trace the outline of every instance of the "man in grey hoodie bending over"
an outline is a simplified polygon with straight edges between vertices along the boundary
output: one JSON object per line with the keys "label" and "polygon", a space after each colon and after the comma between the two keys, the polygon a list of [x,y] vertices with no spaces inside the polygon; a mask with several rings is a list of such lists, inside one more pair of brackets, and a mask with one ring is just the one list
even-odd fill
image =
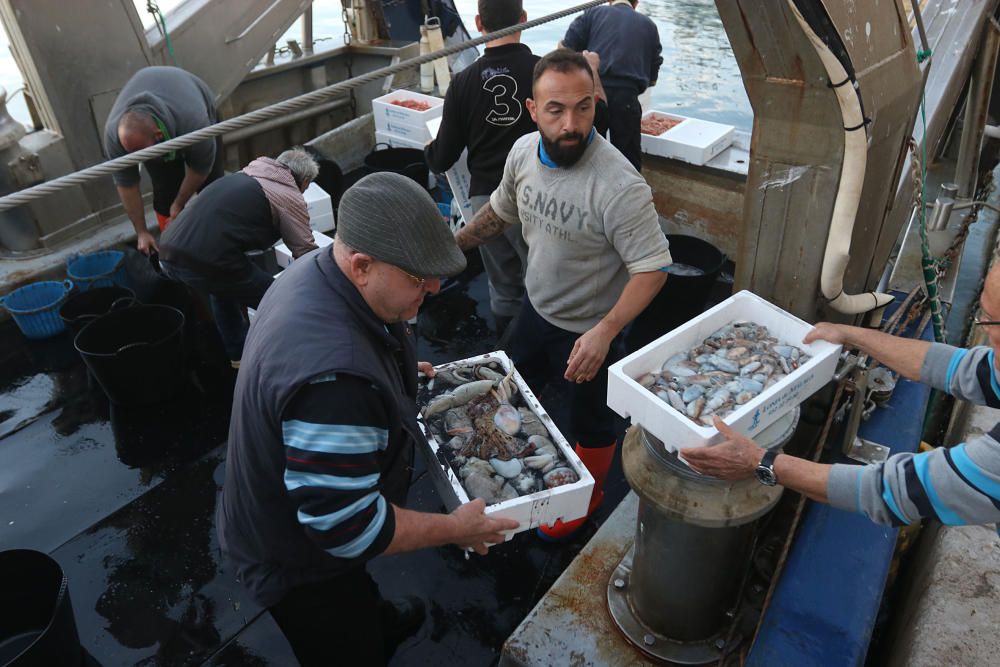
{"label": "man in grey hoodie bending over", "polygon": [[[899,526],[930,517],[948,525],[1000,523],[1000,423],[987,433],[953,447],[943,447],[919,454],[903,453],[892,455],[884,463],[868,465],[820,464],[787,455],[770,453],[716,419],[716,426],[728,440],[712,447],[682,450],[682,455],[696,471],[725,479],[746,479],[756,474],[763,484],[779,483],[810,498],[846,510],[865,514],[874,522]],[[975,322],[986,329],[990,345],[963,349],[943,344],[903,338],[853,326],[819,323],[803,341],[823,340],[859,349],[910,380],[923,382],[959,398],[990,407],[1000,407],[1000,362],[996,355],[1000,342],[1000,267],[994,267],[988,274],[980,302],[982,316]]]}
{"label": "man in grey hoodie bending over", "polygon": [[[104,142],[108,158],[117,158],[216,123],[215,95],[203,81],[195,75],[176,67],[154,66],[141,69],[123,86],[106,121]],[[223,174],[221,137],[202,141],[184,150],[171,152],[162,157],[147,160],[144,164],[153,185],[153,206],[161,233],[184,208],[192,196]],[[146,254],[158,250],[157,243],[146,227],[138,167],[128,167],[114,174],[114,181],[126,213],[136,230],[138,250]]]}

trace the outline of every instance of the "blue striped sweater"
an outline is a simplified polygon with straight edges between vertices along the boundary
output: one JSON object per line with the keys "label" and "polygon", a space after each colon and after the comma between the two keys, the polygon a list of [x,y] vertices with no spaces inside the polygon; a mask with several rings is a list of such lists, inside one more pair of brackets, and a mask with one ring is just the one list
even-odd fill
{"label": "blue striped sweater", "polygon": [[388,446],[388,417],[375,387],[368,382],[351,375],[337,374],[319,377],[298,391],[281,416],[285,458],[284,484],[297,509],[297,518],[309,538],[328,553],[338,558],[366,560],[385,550],[392,538],[394,530],[394,512],[380,490],[380,463]]}
{"label": "blue striped sweater", "polygon": [[[907,453],[895,454],[882,464],[863,466],[838,464],[833,466],[828,482],[828,497],[831,505],[845,510],[863,513],[875,522],[899,526],[913,523],[923,518],[932,518],[949,525],[1000,523],[1000,423],[989,432],[950,448],[941,448],[918,454]],[[1000,393],[993,349],[986,347],[963,349],[941,344],[931,344],[921,370],[921,381],[958,398],[982,405],[1000,408]]]}

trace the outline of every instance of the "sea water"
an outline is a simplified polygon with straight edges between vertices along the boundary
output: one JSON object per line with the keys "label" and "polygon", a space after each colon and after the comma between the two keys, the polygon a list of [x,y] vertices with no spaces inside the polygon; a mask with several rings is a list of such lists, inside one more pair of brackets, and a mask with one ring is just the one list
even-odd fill
{"label": "sea water", "polygon": [[[749,132],[752,122],[752,114],[739,71],[713,0],[640,0],[638,11],[649,16],[659,28],[664,60],[657,85],[650,90],[652,108],[734,125]],[[313,19],[316,52],[343,45],[343,25],[340,0],[314,0]],[[22,77],[10,53],[6,35],[0,30],[0,83],[12,98],[8,104],[13,116],[23,122],[29,122],[29,116],[22,96],[12,94],[23,86]],[[563,37],[573,17],[569,17],[531,29],[524,33],[523,40],[535,53],[543,54],[554,48]],[[564,0],[523,0],[529,19],[541,17],[575,4]],[[456,5],[469,33],[477,37],[474,20],[477,10],[477,0],[456,0]],[[146,10],[146,0],[134,0],[138,14],[146,27],[152,27],[153,19]],[[297,21],[276,43],[282,47],[288,39],[300,39],[301,29]],[[168,31],[170,27],[170,12],[181,0],[161,0],[157,3],[166,16]]]}

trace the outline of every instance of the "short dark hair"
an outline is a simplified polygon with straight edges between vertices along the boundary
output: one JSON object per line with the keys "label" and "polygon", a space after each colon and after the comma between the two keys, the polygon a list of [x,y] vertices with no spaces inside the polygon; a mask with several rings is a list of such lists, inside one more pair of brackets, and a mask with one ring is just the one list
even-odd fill
{"label": "short dark hair", "polygon": [[581,53],[567,48],[561,48],[550,52],[541,58],[534,67],[532,83],[533,87],[545,72],[552,70],[562,73],[566,73],[575,70],[584,70],[593,80],[594,74],[588,61]]}
{"label": "short dark hair", "polygon": [[478,0],[478,12],[483,27],[488,32],[494,32],[518,24],[523,13],[523,7],[522,0]]}

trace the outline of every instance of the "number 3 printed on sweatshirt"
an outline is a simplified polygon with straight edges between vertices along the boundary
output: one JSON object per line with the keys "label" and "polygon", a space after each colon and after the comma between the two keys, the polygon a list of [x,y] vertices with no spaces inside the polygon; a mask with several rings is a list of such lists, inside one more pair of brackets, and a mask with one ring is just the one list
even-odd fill
{"label": "number 3 printed on sweatshirt", "polygon": [[523,109],[521,103],[515,96],[517,92],[517,81],[512,77],[505,74],[499,74],[493,76],[485,82],[483,86],[484,90],[494,95],[494,107],[487,113],[486,122],[498,126],[511,126],[520,119]]}

